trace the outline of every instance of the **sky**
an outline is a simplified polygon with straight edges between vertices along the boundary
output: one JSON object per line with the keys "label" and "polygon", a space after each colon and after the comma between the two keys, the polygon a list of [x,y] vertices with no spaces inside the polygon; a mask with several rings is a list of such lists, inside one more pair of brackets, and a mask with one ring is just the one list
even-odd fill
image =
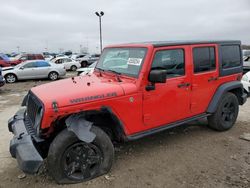
{"label": "sky", "polygon": [[98,18],[95,14],[96,11],[104,11],[105,15],[102,17],[103,39],[103,45],[106,46],[112,44],[147,41],[160,41],[183,40],[215,40],[234,39],[241,40],[243,44],[250,44],[250,0],[176,0],[172,1],[168,0],[98,0],[14,0],[0,0],[1,9],[0,14],[0,52],[9,53],[18,51],[18,46],[20,51],[25,52],[41,52],[45,51],[56,52],[70,50],[75,52],[79,52],[81,48],[86,48],[90,53],[99,52],[99,23]]}

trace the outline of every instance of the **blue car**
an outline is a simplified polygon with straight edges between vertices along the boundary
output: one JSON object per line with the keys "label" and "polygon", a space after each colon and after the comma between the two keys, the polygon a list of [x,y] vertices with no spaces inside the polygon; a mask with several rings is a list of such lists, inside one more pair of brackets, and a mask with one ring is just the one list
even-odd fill
{"label": "blue car", "polygon": [[5,80],[3,76],[2,75],[2,70],[0,66],[0,87],[1,87],[5,84]]}

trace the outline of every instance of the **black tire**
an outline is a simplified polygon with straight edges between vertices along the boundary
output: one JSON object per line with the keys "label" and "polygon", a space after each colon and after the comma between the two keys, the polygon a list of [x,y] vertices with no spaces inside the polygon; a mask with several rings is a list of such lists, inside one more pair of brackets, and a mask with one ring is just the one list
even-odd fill
{"label": "black tire", "polygon": [[220,101],[217,109],[215,113],[208,117],[208,126],[213,129],[219,131],[225,131],[230,129],[231,128],[232,128],[236,121],[238,115],[239,109],[239,103],[237,98],[235,94],[231,93],[227,93],[223,95],[221,100]]}
{"label": "black tire", "polygon": [[54,80],[53,81],[58,79],[59,76],[58,73],[53,71],[54,72],[50,72],[48,76],[50,80]]}
{"label": "black tire", "polygon": [[86,61],[82,61],[84,62],[81,62],[81,67],[84,68],[88,66],[88,63]]}
{"label": "black tire", "polygon": [[[48,168],[49,172],[54,179],[58,184],[64,184],[77,183],[89,180],[109,172],[111,168],[113,162],[114,156],[114,148],[112,143],[110,139],[104,131],[97,127],[93,126],[91,129],[92,132],[96,134],[96,139],[91,143],[87,143],[80,141],[74,133],[66,129],[61,132],[53,141],[50,146],[47,159],[48,163]],[[96,164],[90,164],[93,157],[97,160]],[[78,169],[82,165],[84,169],[84,173]],[[66,172],[67,168],[72,170]],[[90,155],[90,149],[93,154]],[[76,160],[72,160],[73,157]],[[101,155],[101,157],[98,156]]]}
{"label": "black tire", "polygon": [[71,66],[71,71],[76,71],[77,69],[78,68],[74,65]]}
{"label": "black tire", "polygon": [[10,73],[6,75],[5,74],[5,79],[7,83],[13,83],[17,81],[17,76],[14,74]]}

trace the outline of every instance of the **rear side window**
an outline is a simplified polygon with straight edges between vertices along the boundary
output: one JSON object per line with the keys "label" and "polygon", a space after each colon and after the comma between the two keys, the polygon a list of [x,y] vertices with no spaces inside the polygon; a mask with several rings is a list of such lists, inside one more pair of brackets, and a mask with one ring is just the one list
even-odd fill
{"label": "rear side window", "polygon": [[215,57],[215,48],[213,47],[200,47],[198,48],[194,48],[193,51],[193,55],[194,69],[194,73],[206,72],[208,71],[215,70],[216,66]]}
{"label": "rear side window", "polygon": [[42,61],[37,61],[36,63],[36,67],[49,67],[50,66],[48,62]]}
{"label": "rear side window", "polygon": [[29,60],[34,60],[35,58],[36,57],[32,55],[28,55],[27,58]]}
{"label": "rear side window", "polygon": [[156,52],[152,65],[152,68],[150,69],[161,69],[166,70],[167,74],[167,77],[176,77],[185,75],[185,71],[184,54],[184,50],[182,49],[177,49],[173,50],[164,50]]}
{"label": "rear side window", "polygon": [[227,45],[229,46],[225,45],[227,46],[223,46],[221,47],[222,55],[222,68],[225,69],[241,66],[241,56],[240,47],[237,45]]}

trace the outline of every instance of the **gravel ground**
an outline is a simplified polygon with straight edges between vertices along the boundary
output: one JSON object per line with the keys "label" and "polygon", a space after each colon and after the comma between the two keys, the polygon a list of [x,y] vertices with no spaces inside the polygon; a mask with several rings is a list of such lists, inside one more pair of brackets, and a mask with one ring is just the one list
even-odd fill
{"label": "gravel ground", "polygon": [[[195,187],[199,188],[203,187],[207,188],[214,187],[241,187],[250,188],[250,142],[239,138],[244,133],[250,133],[250,100],[244,106],[240,108],[240,113],[236,125],[229,131],[220,133],[212,131],[206,127],[206,120],[197,121],[187,125],[168,131],[132,142],[115,146],[116,156],[112,170],[108,175],[100,177],[88,182],[74,185],[66,185],[69,187],[78,187],[95,188],[100,187],[104,188],[109,187],[118,187],[122,188],[129,187],[172,187],[186,187],[191,188]],[[49,81],[27,81],[13,84],[8,84],[0,89],[0,187],[48,187],[66,187],[66,186],[58,185],[48,176],[45,164],[40,173],[34,176],[30,175],[23,177],[23,173],[18,169],[16,160],[11,158],[8,149],[9,145],[9,141],[12,137],[7,128],[7,120],[16,112],[23,97],[32,86],[48,82]]]}

